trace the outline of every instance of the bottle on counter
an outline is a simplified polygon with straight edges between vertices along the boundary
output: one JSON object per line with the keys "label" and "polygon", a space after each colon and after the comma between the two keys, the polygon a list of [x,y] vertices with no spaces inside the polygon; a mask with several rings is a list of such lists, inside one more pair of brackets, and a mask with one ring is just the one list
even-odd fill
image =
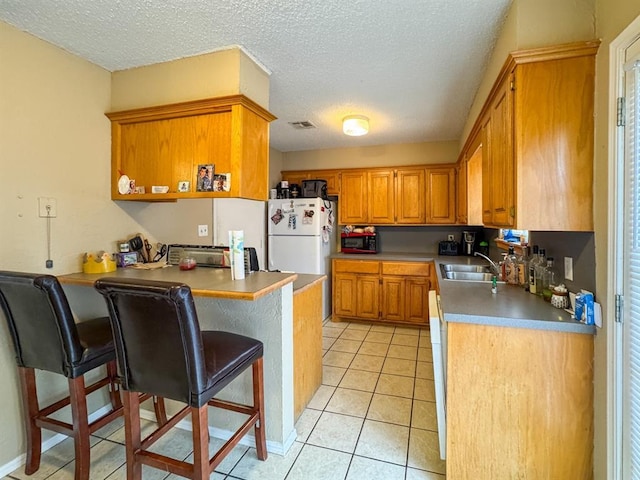
{"label": "bottle on counter", "polygon": [[518,284],[526,290],[530,289],[529,288],[528,269],[528,264],[529,260],[528,256],[528,246],[524,245],[522,247],[522,254],[517,256],[518,276]]}
{"label": "bottle on counter", "polygon": [[545,249],[539,249],[538,261],[535,267],[535,271],[534,290],[530,293],[534,293],[538,296],[543,296],[543,283],[544,271],[546,267],[546,253]]}
{"label": "bottle on counter", "polygon": [[518,263],[517,258],[514,252],[514,247],[510,246],[506,257],[504,262],[505,268],[505,283],[512,285],[519,285]]}
{"label": "bottle on counter", "polygon": [[532,247],[533,252],[529,260],[528,267],[528,279],[529,289],[528,287],[529,292],[535,294],[535,269],[539,259],[539,248],[537,244]]}
{"label": "bottle on counter", "polygon": [[547,264],[543,271],[543,288],[542,295],[545,301],[550,302],[553,294],[553,290],[556,285],[556,278],[554,268],[554,257],[547,257]]}

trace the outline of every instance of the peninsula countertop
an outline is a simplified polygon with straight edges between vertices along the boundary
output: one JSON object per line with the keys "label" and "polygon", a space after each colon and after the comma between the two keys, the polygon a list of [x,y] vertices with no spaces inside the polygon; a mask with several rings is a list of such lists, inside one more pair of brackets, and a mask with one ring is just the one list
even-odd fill
{"label": "peninsula countertop", "polygon": [[69,285],[92,286],[97,279],[108,277],[161,281],[179,282],[189,285],[194,296],[210,297],[253,301],[297,280],[298,275],[291,273],[265,272],[253,272],[241,280],[232,280],[230,269],[198,267],[192,270],[183,271],[177,266],[167,266],[167,267],[150,270],[138,269],[129,267],[119,268],[113,272],[97,274],[75,273],[58,276],[60,283]]}
{"label": "peninsula countertop", "polygon": [[440,264],[447,263],[478,265],[486,265],[486,261],[478,257],[458,256],[441,256],[431,253],[382,252],[377,254],[347,254],[337,253],[331,256],[335,259],[383,261],[435,261],[435,273],[438,281],[444,320],[450,322],[478,324],[580,333],[593,335],[597,332],[595,326],[582,323],[573,319],[570,313],[553,307],[550,303],[515,286],[498,283],[498,294],[492,294],[490,282],[477,282],[442,279]]}

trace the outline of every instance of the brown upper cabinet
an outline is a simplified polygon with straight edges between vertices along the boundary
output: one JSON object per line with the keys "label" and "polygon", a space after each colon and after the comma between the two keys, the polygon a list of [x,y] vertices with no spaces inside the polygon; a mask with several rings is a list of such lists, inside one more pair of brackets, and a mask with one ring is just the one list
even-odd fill
{"label": "brown upper cabinet", "polygon": [[338,195],[339,224],[406,225],[416,225],[456,223],[455,164],[429,165],[359,169],[288,171],[282,171],[282,179],[295,183],[314,178],[327,179],[329,195]]}
{"label": "brown upper cabinet", "polygon": [[335,170],[307,170],[303,171],[285,171],[281,172],[281,179],[288,181],[290,185],[295,184],[302,186],[302,181],[314,179],[325,180],[327,183],[327,195],[339,195],[339,172]]}
{"label": "brown upper cabinet", "polygon": [[[262,200],[268,199],[268,172],[269,122],[275,119],[273,115],[243,95],[228,96],[118,112],[106,113],[112,124],[112,157],[111,180],[113,200],[174,201],[179,198],[234,197]],[[215,174],[230,174],[229,191],[196,192],[198,165],[214,165]],[[125,173],[137,186],[145,186],[145,194],[121,194],[118,189],[118,178]],[[157,194],[151,193],[151,186],[169,186],[169,193]],[[178,192],[178,183],[189,181],[188,191]]]}
{"label": "brown upper cabinet", "polygon": [[425,207],[427,194],[425,184],[425,167],[404,167],[402,168],[379,168],[363,170],[345,170],[341,172],[340,200],[338,204],[340,224],[364,224],[381,225],[424,224],[426,220],[426,211]]}
{"label": "brown upper cabinet", "polygon": [[456,188],[455,165],[446,165],[448,166],[430,167],[426,169],[427,183],[427,223],[440,224],[451,224],[456,222]]}
{"label": "brown upper cabinet", "polygon": [[[593,41],[514,52],[508,58],[462,151],[461,158],[471,158],[477,149],[474,145],[477,138],[482,138],[482,223],[487,226],[540,230],[593,231],[593,129],[595,56],[600,42]],[[474,201],[468,189],[468,206]]]}

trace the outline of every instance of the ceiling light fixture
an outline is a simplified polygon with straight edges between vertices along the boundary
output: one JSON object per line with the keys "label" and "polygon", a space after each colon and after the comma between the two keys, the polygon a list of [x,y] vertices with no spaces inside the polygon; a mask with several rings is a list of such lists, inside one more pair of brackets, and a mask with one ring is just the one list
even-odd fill
{"label": "ceiling light fixture", "polygon": [[367,134],[369,130],[369,120],[367,117],[360,115],[351,115],[343,118],[343,130],[344,134],[351,136],[361,136]]}

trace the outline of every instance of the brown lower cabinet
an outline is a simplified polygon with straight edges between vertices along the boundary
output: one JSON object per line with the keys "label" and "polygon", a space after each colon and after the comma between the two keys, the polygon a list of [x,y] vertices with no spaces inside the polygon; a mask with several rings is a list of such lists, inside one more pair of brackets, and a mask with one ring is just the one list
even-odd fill
{"label": "brown lower cabinet", "polygon": [[447,341],[447,383],[446,387],[447,419],[446,478],[453,479],[593,479],[593,364],[594,344],[593,335],[576,333],[448,322]]}
{"label": "brown lower cabinet", "polygon": [[432,262],[375,261],[371,260],[346,260],[334,259],[332,268],[333,276],[333,319],[338,320],[342,318],[368,320],[420,325],[428,325],[428,293],[431,283]]}

